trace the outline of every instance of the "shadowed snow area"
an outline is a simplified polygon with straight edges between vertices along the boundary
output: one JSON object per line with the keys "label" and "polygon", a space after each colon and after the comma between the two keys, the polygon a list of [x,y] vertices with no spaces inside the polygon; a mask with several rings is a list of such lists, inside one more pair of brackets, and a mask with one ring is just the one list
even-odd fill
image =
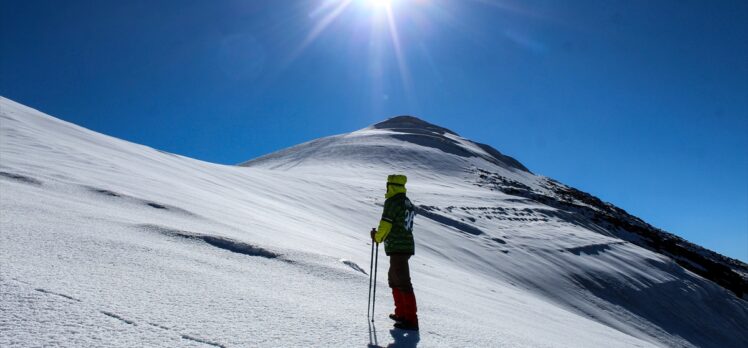
{"label": "shadowed snow area", "polygon": [[[2,98],[0,109],[0,346],[99,346],[190,347],[305,346],[518,347],[748,347],[748,302],[739,297],[745,265],[700,251],[703,260],[682,251],[697,250],[674,238],[664,239],[639,220],[547,178],[534,175],[513,158],[413,117],[398,117],[355,132],[315,140],[235,166],[206,163],[95,133]],[[388,260],[380,249],[376,314],[372,325],[365,316],[370,252],[369,232],[381,215],[386,175],[397,171],[408,175],[408,195],[419,208],[415,221],[416,254],[411,260],[411,274],[418,302],[421,333],[391,330],[392,302],[386,279]],[[710,269],[722,270],[715,278]]]}

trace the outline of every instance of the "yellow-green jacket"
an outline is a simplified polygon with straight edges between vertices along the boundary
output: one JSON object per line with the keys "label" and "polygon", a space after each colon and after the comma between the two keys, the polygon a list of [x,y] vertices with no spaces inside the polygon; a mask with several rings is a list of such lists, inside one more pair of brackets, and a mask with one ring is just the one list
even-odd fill
{"label": "yellow-green jacket", "polygon": [[415,210],[413,205],[406,195],[405,185],[407,178],[403,175],[390,175],[388,178],[386,199],[382,216],[374,238],[377,243],[384,242],[386,254],[398,253],[414,255],[414,241],[412,231]]}

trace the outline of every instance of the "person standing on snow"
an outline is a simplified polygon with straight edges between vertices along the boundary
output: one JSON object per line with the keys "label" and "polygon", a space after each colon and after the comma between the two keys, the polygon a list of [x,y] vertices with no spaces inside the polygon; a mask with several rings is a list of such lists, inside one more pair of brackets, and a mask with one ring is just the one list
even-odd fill
{"label": "person standing on snow", "polygon": [[408,261],[414,253],[414,241],[412,231],[415,210],[413,205],[406,195],[405,184],[408,178],[403,175],[389,175],[387,182],[387,191],[385,195],[384,211],[378,228],[371,230],[371,237],[374,242],[379,243],[384,242],[385,252],[390,258],[390,267],[388,273],[388,282],[392,292],[396,311],[388,316],[395,321],[394,327],[409,330],[418,330],[418,322],[416,300],[411,282]]}

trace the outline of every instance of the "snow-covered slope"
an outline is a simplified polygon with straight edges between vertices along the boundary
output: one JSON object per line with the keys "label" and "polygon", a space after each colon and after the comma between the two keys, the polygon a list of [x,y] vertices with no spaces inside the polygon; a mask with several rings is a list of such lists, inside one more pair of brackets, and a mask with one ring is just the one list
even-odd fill
{"label": "snow-covered slope", "polygon": [[[245,167],[216,165],[170,154],[89,131],[3,98],[0,108],[0,346],[334,346],[377,345],[487,347],[573,347],[690,346],[735,347],[748,345],[748,304],[727,289],[678,265],[693,260],[649,246],[646,234],[623,223],[617,227],[607,218],[617,211],[549,179],[532,174],[518,162],[485,145],[473,143],[448,130],[408,117],[398,117],[356,132],[317,140],[248,162]],[[381,256],[375,325],[369,326],[366,317],[369,251],[368,230],[378,222],[386,175],[396,171],[409,175],[409,196],[420,208],[415,224],[416,254],[411,262],[413,282],[418,298],[422,332],[416,335],[391,330],[386,314],[392,307],[385,278],[387,259]],[[746,265],[724,258],[729,272],[740,272]]]}

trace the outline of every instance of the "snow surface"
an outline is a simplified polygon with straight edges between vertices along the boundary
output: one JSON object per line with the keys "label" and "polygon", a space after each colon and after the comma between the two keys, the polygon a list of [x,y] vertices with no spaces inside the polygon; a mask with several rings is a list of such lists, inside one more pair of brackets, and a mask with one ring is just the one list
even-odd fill
{"label": "snow surface", "polygon": [[[534,175],[517,163],[455,134],[409,122],[404,126],[385,123],[347,134],[320,139],[245,163],[246,167],[218,165],[155,150],[87,130],[0,97],[0,346],[110,346],[187,347],[304,346],[346,347],[367,345],[419,347],[748,347],[748,304],[723,288],[688,271],[666,257],[614,237],[599,226],[584,225],[541,203],[476,186],[476,167],[543,191],[546,178]],[[369,254],[368,230],[377,224],[384,198],[384,179],[394,171],[409,175],[409,197],[420,207],[415,222],[416,254],[411,260],[413,282],[419,306],[421,333],[392,330],[387,315],[393,304],[386,281],[387,258],[381,251],[374,325],[366,319]]]}

